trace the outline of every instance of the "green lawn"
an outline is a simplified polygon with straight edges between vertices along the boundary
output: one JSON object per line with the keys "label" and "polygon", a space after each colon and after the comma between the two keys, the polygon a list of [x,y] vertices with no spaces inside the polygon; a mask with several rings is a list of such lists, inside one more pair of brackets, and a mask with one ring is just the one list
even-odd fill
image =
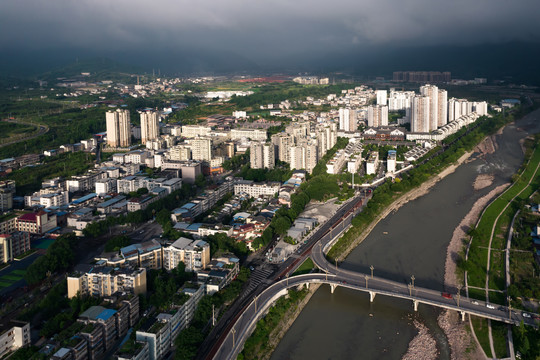
{"label": "green lawn", "polygon": [[22,277],[24,276],[14,275],[9,274],[11,275],[6,275],[2,276],[2,279],[14,281],[18,281],[24,278]]}
{"label": "green lawn", "polygon": [[26,274],[26,270],[13,270],[12,273],[19,275],[23,275]]}
{"label": "green lawn", "polygon": [[0,281],[0,288],[3,288],[8,287],[12,285],[11,283],[7,283],[7,282]]}
{"label": "green lawn", "polygon": [[310,273],[315,266],[311,258],[307,258],[300,266],[292,275],[292,276],[305,274]]}
{"label": "green lawn", "polygon": [[479,318],[480,317],[471,316],[471,319],[477,339],[486,354],[487,358],[492,358],[492,355],[489,343],[488,324],[487,319]]}
{"label": "green lawn", "polygon": [[507,350],[507,330],[508,332],[507,324],[495,321],[491,321],[492,331],[492,335],[494,343],[494,347],[497,358],[504,358],[508,357]]}

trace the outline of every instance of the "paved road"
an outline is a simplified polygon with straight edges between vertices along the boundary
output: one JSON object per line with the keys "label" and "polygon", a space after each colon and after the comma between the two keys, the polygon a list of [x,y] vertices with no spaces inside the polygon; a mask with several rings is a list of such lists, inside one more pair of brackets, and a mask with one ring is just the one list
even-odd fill
{"label": "paved road", "polygon": [[[416,287],[412,284],[405,284],[366,274],[341,269],[327,261],[324,252],[325,247],[333,240],[332,231],[339,231],[343,225],[341,221],[351,220],[354,201],[343,206],[330,221],[313,236],[311,246],[303,252],[301,259],[309,252],[315,264],[326,273],[322,274],[309,274],[282,279],[257,295],[250,303],[244,306],[242,310],[232,321],[229,319],[227,330],[217,342],[218,346],[209,354],[209,358],[218,359],[234,359],[243,348],[243,344],[254,329],[258,320],[263,317],[266,312],[279,297],[285,295],[288,288],[310,283],[329,284],[332,290],[339,286],[370,293],[370,300],[374,301],[376,296],[384,295],[411,300],[415,308],[421,303],[452,310],[459,311],[462,315],[469,314],[518,325],[522,320],[525,324],[536,326],[535,321],[530,317],[524,317],[522,313],[512,312],[506,307],[488,304],[469,298],[448,294],[445,298],[441,292],[429,289]],[[292,264],[285,270],[284,275],[288,275],[293,268]]]}
{"label": "paved road", "polygon": [[5,142],[0,144],[0,148],[1,147],[28,140],[35,138],[44,134],[48,132],[49,131],[49,127],[45,125],[36,123],[30,123],[17,120],[4,119],[3,121],[19,124],[25,125],[34,126],[38,128],[38,131],[28,136]]}

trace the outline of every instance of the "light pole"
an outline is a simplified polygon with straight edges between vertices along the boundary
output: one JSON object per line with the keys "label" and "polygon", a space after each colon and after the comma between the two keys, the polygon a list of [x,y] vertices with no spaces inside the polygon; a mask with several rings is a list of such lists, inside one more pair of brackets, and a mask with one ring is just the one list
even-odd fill
{"label": "light pole", "polygon": [[335,263],[336,271],[338,270],[337,261],[337,259],[335,259]]}
{"label": "light pole", "polygon": [[413,275],[411,276],[412,284],[412,288],[414,288],[414,286],[415,276]]}
{"label": "light pole", "polygon": [[288,287],[288,279],[289,275],[287,272],[286,277],[286,283]]}
{"label": "light pole", "polygon": [[460,298],[460,292],[462,288],[462,286],[460,283],[457,287],[457,305],[459,308],[460,304],[459,306]]}
{"label": "light pole", "polygon": [[409,290],[410,296],[412,296],[412,290],[414,286],[410,283],[407,285]]}
{"label": "light pole", "polygon": [[365,275],[366,287],[367,290],[368,288],[368,279],[369,279],[368,275]]}
{"label": "light pole", "polygon": [[373,265],[370,266],[371,273],[371,277],[373,280],[373,276],[374,266]]}
{"label": "light pole", "polygon": [[509,316],[510,321],[511,319],[511,303],[510,301],[511,299],[508,295],[507,300],[508,304]]}
{"label": "light pole", "polygon": [[235,335],[236,331],[233,327],[231,331],[232,332],[233,338],[233,349],[235,346]]}
{"label": "light pole", "polygon": [[255,296],[254,304],[255,308],[255,314],[257,311],[257,300],[258,296],[259,295]]}

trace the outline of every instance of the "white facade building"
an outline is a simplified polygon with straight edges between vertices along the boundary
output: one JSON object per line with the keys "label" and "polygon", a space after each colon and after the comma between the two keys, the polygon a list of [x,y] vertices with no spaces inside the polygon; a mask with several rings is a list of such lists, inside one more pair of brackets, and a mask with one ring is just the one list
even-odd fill
{"label": "white facade building", "polygon": [[131,142],[131,131],[130,114],[128,110],[119,109],[115,111],[110,111],[106,112],[107,145],[114,148],[119,147],[126,147],[130,146]]}
{"label": "white facade building", "polygon": [[156,140],[159,136],[159,113],[156,111],[151,110],[139,112],[140,116],[141,132],[141,140],[142,144],[146,144],[150,140]]}

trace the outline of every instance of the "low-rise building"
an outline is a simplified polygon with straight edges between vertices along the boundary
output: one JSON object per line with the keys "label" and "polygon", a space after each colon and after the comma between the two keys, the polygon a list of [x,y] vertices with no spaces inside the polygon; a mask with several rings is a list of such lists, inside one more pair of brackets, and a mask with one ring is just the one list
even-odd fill
{"label": "low-rise building", "polygon": [[272,182],[256,183],[250,180],[238,180],[234,185],[234,194],[237,195],[242,193],[246,193],[251,197],[257,198],[263,196],[268,196],[272,197],[278,194],[281,184],[282,183],[276,182]]}
{"label": "low-rise building", "polygon": [[33,234],[43,234],[57,227],[57,221],[56,214],[49,213],[45,211],[41,210],[37,212],[28,213],[21,215],[17,218],[17,230],[27,232]]}

